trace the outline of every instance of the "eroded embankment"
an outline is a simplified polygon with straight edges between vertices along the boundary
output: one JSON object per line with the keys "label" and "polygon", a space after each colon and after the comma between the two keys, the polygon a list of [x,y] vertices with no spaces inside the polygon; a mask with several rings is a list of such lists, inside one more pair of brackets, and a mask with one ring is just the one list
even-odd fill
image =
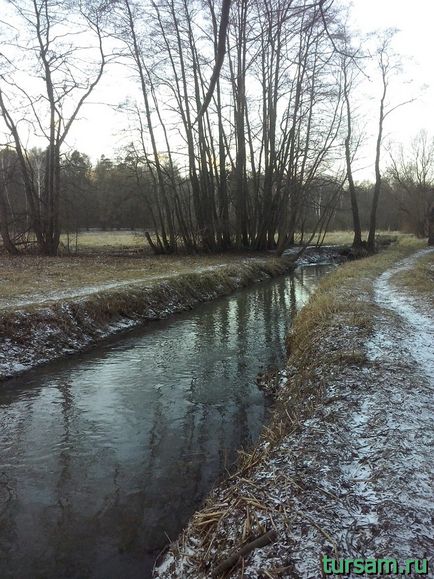
{"label": "eroded embankment", "polygon": [[[434,497],[431,453],[434,440],[431,426],[434,419],[432,400],[434,384],[427,368],[413,354],[408,339],[417,334],[419,317],[403,315],[394,307],[397,298],[389,283],[394,273],[412,266],[412,260],[395,263],[413,253],[414,249],[399,246],[361,262],[346,264],[323,281],[312,300],[296,319],[289,345],[291,352],[286,375],[281,381],[273,420],[252,452],[242,455],[237,472],[216,488],[202,510],[195,514],[187,528],[156,568],[154,577],[174,578],[243,577],[249,578],[282,577],[314,579],[324,575],[322,558],[357,558],[382,557],[395,558],[402,564],[405,559],[430,557],[434,538],[432,527]],[[413,295],[410,303],[431,325],[424,324],[425,342],[419,348],[432,349],[432,316]]]}
{"label": "eroded embankment", "polygon": [[107,337],[150,320],[162,319],[174,313],[193,308],[197,304],[231,293],[237,289],[290,271],[294,267],[292,258],[280,259],[271,257],[267,259],[245,258],[236,264],[210,267],[204,270],[170,277],[150,284],[137,283],[116,288],[106,289],[87,295],[40,304],[28,305],[13,311],[5,309],[0,315],[0,381],[36,366],[68,354],[82,350]]}

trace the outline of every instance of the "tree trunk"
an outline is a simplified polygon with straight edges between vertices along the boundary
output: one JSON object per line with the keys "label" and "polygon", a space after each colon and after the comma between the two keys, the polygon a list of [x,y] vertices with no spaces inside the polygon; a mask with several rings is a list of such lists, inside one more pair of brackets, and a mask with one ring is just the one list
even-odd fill
{"label": "tree trunk", "polygon": [[380,160],[383,129],[384,120],[386,115],[384,108],[388,84],[387,79],[387,63],[383,60],[384,56],[384,48],[380,55],[380,65],[382,76],[382,96],[380,102],[379,121],[376,147],[375,168],[375,181],[374,192],[371,209],[369,233],[367,243],[368,252],[373,253],[375,250],[376,217],[381,188],[381,183]]}
{"label": "tree trunk", "polygon": [[348,185],[350,196],[353,223],[354,235],[352,247],[358,249],[362,247],[361,229],[357,197],[352,171],[352,163],[350,147],[352,131],[352,125],[351,110],[348,91],[349,90],[346,65],[344,65],[344,95],[347,113],[347,135],[345,141],[345,153],[347,172]]}
{"label": "tree trunk", "polygon": [[20,254],[18,250],[12,241],[10,237],[7,216],[7,209],[3,193],[1,189],[0,196],[0,234],[2,238],[4,246],[6,250],[9,254],[16,255]]}

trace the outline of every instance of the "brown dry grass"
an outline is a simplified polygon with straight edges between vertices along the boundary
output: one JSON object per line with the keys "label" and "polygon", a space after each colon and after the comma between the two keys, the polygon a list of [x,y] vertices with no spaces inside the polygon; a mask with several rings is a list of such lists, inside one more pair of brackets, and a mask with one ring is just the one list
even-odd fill
{"label": "brown dry grass", "polygon": [[194,256],[161,256],[115,257],[103,254],[101,255],[50,257],[26,256],[13,257],[4,255],[0,256],[0,308],[11,307],[21,304],[22,302],[43,301],[56,298],[59,293],[64,297],[68,295],[91,293],[100,289],[134,283],[152,284],[165,278],[169,278],[177,275],[191,273],[226,264],[235,264],[252,256],[252,254],[222,254]]}
{"label": "brown dry grass", "polygon": [[[77,248],[79,253],[85,252],[102,251],[139,251],[147,248],[147,244],[144,239],[143,233],[139,231],[90,231],[88,232],[79,232],[77,239]],[[336,245],[344,245],[351,244],[353,240],[353,232],[350,230],[346,231],[333,231],[327,232],[324,241],[325,244]],[[379,231],[378,235],[397,236],[404,236],[400,232],[394,231]],[[69,240],[71,251],[75,251],[76,243],[75,235],[70,235]],[[66,246],[67,242],[67,235],[63,234],[61,240]],[[367,239],[368,231],[362,232],[363,239]],[[316,243],[316,238],[312,241]]]}
{"label": "brown dry grass", "polygon": [[432,307],[434,307],[434,252],[432,252],[418,260],[417,264],[411,270],[399,273],[393,276],[393,283],[402,287],[421,294],[429,301]]}
{"label": "brown dry grass", "polygon": [[418,249],[424,246],[424,242],[417,239],[413,236],[401,235],[397,244],[371,257],[356,261],[346,263],[321,281],[314,296],[309,302],[309,306],[303,309],[295,321],[293,331],[292,347],[302,350],[311,347],[313,335],[318,335],[322,328],[327,328],[332,318],[342,314],[348,315],[356,326],[369,330],[372,322],[368,302],[362,299],[364,292],[372,292],[372,281],[399,259],[406,257]]}
{"label": "brown dry grass", "polygon": [[[346,230],[344,231],[331,231],[327,232],[324,241],[324,245],[352,245],[354,235],[352,230]],[[399,237],[405,235],[398,231],[379,231],[377,236]],[[368,231],[362,231],[362,239],[367,239],[368,235]],[[316,243],[316,238],[314,238],[313,243]]]}
{"label": "brown dry grass", "polygon": [[[90,231],[86,232],[80,232],[77,237],[73,234],[69,234],[69,244],[71,252],[74,252],[77,247],[79,253],[82,252],[92,251],[135,250],[133,251],[141,250],[147,245],[142,232],[138,231]],[[64,233],[61,237],[61,242],[67,247],[68,236]]]}

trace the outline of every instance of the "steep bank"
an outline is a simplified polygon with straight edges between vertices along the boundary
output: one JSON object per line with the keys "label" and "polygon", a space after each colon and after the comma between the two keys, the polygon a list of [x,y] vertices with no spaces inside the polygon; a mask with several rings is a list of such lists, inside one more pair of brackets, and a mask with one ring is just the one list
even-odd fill
{"label": "steep bank", "polygon": [[[422,350],[428,353],[432,347],[434,322],[430,311],[416,294],[398,297],[413,307],[401,314],[396,290],[390,285],[394,275],[411,267],[426,251],[406,261],[416,248],[401,245],[361,262],[347,264],[325,279],[309,304],[296,319],[289,345],[291,354],[285,376],[281,380],[273,420],[254,449],[241,457],[237,472],[216,488],[202,510],[195,514],[186,530],[162,560],[154,575],[161,578],[266,577],[316,578],[323,575],[321,559],[324,555],[335,558],[395,557],[401,564],[405,559],[429,557],[434,538],[430,522],[434,516],[431,461],[434,382]],[[421,327],[425,334],[415,353],[412,343]]]}
{"label": "steep bank", "polygon": [[36,366],[68,354],[82,350],[107,337],[150,320],[162,319],[174,313],[193,308],[198,303],[208,301],[230,293],[241,287],[286,273],[294,268],[293,259],[261,258],[241,258],[237,263],[217,265],[178,275],[169,275],[165,278],[148,283],[133,283],[95,290],[91,293],[41,302],[28,303],[14,309],[4,309],[0,314],[0,381]]}

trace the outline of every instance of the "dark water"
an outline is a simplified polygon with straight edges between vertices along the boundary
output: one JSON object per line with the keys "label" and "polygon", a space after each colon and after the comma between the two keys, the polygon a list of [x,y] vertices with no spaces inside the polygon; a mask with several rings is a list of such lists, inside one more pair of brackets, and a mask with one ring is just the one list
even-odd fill
{"label": "dark water", "polygon": [[29,579],[87,579],[131,579],[149,577],[156,553],[175,536],[240,448],[255,441],[264,421],[264,399],[255,382],[256,373],[269,366],[281,366],[284,359],[284,338],[296,310],[305,302],[320,277],[334,266],[309,266],[290,276],[254,286],[167,320],[154,323],[86,353],[46,366],[0,387],[0,578]]}

